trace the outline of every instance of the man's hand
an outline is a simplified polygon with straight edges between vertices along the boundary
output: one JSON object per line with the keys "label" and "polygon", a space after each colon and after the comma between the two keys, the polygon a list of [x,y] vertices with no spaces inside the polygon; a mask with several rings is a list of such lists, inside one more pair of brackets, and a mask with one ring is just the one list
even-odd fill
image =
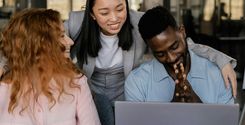
{"label": "man's hand", "polygon": [[222,72],[223,78],[225,82],[226,86],[226,88],[229,88],[231,83],[232,89],[233,97],[236,98],[237,92],[237,85],[236,74],[230,63],[229,63],[227,64],[222,68]]}
{"label": "man's hand", "polygon": [[185,72],[185,67],[184,69],[183,63],[178,64],[180,65],[174,64],[173,66],[176,77],[175,82],[177,84],[181,82],[183,85],[183,82],[185,82],[187,76]]}

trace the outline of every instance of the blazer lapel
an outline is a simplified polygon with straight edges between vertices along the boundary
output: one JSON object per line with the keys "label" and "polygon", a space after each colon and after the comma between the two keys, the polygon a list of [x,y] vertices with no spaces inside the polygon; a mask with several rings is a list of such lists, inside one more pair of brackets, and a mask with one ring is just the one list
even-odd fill
{"label": "blazer lapel", "polygon": [[83,70],[84,70],[87,77],[89,80],[91,78],[93,71],[94,73],[95,62],[95,58],[88,56],[88,63],[83,65]]}
{"label": "blazer lapel", "polygon": [[134,53],[136,48],[135,47],[136,45],[134,40],[132,47],[129,51],[123,51],[123,58],[124,72],[125,77],[127,77],[132,69],[133,69],[134,59],[135,53]]}

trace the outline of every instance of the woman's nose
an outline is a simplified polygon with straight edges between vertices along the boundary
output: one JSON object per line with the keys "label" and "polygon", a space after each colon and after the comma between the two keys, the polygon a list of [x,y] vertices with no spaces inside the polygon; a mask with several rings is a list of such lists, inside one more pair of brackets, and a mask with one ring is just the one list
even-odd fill
{"label": "woman's nose", "polygon": [[117,14],[114,12],[112,12],[111,15],[111,21],[117,21]]}

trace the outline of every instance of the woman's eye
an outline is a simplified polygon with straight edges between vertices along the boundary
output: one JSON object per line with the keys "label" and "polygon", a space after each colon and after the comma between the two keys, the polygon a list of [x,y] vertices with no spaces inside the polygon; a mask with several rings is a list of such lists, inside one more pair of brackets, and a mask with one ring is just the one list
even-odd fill
{"label": "woman's eye", "polygon": [[116,10],[120,12],[123,11],[124,9],[125,8],[120,8]]}
{"label": "woman's eye", "polygon": [[109,14],[106,12],[102,13],[99,13],[102,15],[104,15],[102,16]]}

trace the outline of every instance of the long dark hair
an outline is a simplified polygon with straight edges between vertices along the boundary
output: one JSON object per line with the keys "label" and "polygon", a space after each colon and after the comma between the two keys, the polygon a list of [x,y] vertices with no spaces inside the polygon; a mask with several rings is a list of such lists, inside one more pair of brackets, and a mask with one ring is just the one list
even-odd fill
{"label": "long dark hair", "polygon": [[[102,46],[101,45],[99,37],[100,37],[100,28],[96,21],[92,19],[91,15],[90,15],[92,12],[92,7],[94,6],[95,2],[95,0],[87,0],[86,5],[86,7],[80,33],[78,37],[75,41],[75,45],[72,47],[71,52],[72,58],[77,57],[77,61],[80,68],[82,68],[83,64],[88,62],[87,61],[88,55],[92,57],[97,57],[98,55],[98,53]],[[132,45],[133,41],[132,34],[132,29],[133,27],[130,21],[129,11],[129,7],[128,2],[129,1],[125,0],[126,4],[127,16],[126,20],[118,34],[119,40],[119,47],[120,47],[124,50],[129,50]]]}

